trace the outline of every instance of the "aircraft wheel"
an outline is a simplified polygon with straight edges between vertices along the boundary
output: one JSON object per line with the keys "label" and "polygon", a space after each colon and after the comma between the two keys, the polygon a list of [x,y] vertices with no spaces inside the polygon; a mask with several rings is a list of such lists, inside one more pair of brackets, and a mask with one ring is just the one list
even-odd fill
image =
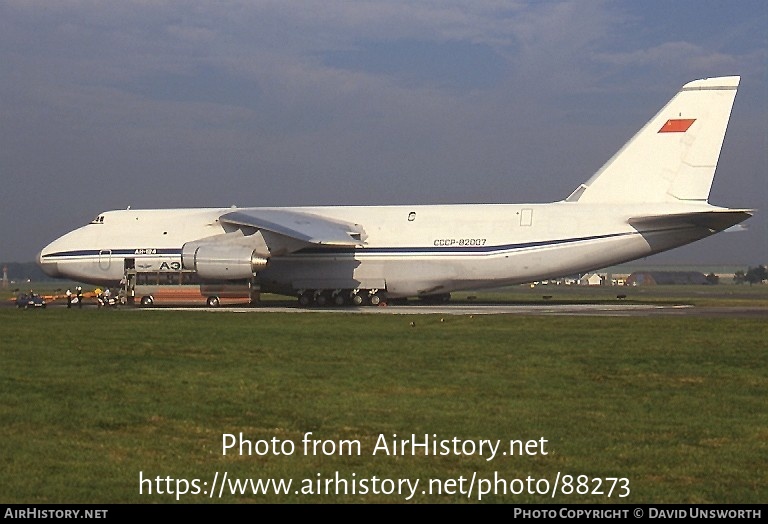
{"label": "aircraft wheel", "polygon": [[328,294],[325,292],[321,292],[323,293],[318,294],[315,300],[318,306],[319,306],[323,307],[328,305],[330,301],[329,298]]}
{"label": "aircraft wheel", "polygon": [[311,293],[306,292],[299,295],[298,300],[299,305],[303,307],[308,307],[312,302],[312,297]]}
{"label": "aircraft wheel", "polygon": [[141,298],[140,303],[143,306],[148,307],[153,305],[153,300],[151,296],[145,296]]}
{"label": "aircraft wheel", "polygon": [[207,306],[213,308],[219,307],[220,303],[220,302],[219,298],[215,296],[211,296],[210,298],[209,296],[206,302]]}
{"label": "aircraft wheel", "polygon": [[370,296],[370,304],[374,306],[378,306],[379,305],[383,302],[383,298],[382,294],[378,293],[376,293]]}
{"label": "aircraft wheel", "polygon": [[337,306],[342,306],[346,304],[347,300],[344,292],[337,294],[333,299],[334,304]]}
{"label": "aircraft wheel", "polygon": [[356,306],[360,306],[365,304],[365,298],[362,294],[358,293],[359,294],[355,294],[352,298],[352,304]]}

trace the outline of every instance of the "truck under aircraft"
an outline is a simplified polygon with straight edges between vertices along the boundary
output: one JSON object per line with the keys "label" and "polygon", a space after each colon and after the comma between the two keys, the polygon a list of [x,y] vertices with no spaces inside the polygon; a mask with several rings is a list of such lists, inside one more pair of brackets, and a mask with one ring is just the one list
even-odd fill
{"label": "truck under aircraft", "polygon": [[301,305],[381,304],[387,300],[411,297],[442,299],[455,291],[503,286],[578,274],[648,256],[702,239],[742,222],[752,215],[752,210],[717,207],[707,202],[740,77],[732,76],[696,80],[685,84],[677,94],[590,178],[561,201],[542,204],[483,204],[163,209],[148,210],[130,209],[102,212],[90,223],[51,242],[37,256],[38,265],[50,276],[103,285],[118,285],[128,267],[157,271],[189,271],[204,281],[248,281],[262,291],[298,297]]}

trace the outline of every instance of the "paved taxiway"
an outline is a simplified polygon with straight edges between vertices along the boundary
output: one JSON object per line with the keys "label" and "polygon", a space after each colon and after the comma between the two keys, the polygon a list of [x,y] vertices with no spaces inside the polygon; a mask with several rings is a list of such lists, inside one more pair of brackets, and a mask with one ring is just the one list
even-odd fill
{"label": "paved taxiway", "polygon": [[[592,304],[540,304],[470,303],[460,302],[436,305],[416,304],[370,307],[319,307],[303,308],[298,306],[295,301],[266,303],[250,306],[222,307],[217,308],[195,307],[177,307],[163,306],[148,308],[129,306],[120,306],[118,310],[129,311],[140,311],[175,310],[247,313],[273,312],[292,313],[327,313],[413,315],[439,314],[444,315],[495,315],[502,314],[552,316],[606,316],[610,317],[639,316],[699,316],[722,317],[744,316],[768,318],[768,307],[751,306],[719,307],[710,307],[686,305],[663,305],[626,303]],[[49,303],[48,308],[65,308],[66,304],[63,300]],[[15,307],[12,301],[6,301],[0,306]],[[96,304],[86,304],[83,309],[96,309]],[[41,309],[39,313],[44,313],[45,309]]]}
{"label": "paved taxiway", "polygon": [[[737,316],[755,316],[768,318],[768,308],[752,307],[696,307],[689,305],[606,304],[508,305],[510,304],[486,304],[401,305],[393,306],[367,307],[329,307],[303,308],[289,305],[273,306],[262,305],[247,307],[198,308],[205,311],[222,312],[255,313],[262,312],[307,313],[389,314],[396,315],[418,315],[431,314],[454,315],[495,315],[502,314],[556,316],[712,316],[720,317]],[[177,310],[189,310],[189,308],[162,308]]]}

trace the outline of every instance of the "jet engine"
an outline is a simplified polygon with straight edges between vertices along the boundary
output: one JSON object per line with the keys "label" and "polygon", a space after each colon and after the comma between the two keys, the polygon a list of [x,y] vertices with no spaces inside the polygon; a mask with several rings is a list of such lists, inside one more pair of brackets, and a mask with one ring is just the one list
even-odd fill
{"label": "jet engine", "polygon": [[216,279],[225,280],[248,279],[252,278],[254,274],[266,267],[268,259],[259,255],[253,246],[236,245],[224,243],[207,243],[189,242],[182,247],[182,264],[185,269],[195,270],[200,278],[212,280]]}

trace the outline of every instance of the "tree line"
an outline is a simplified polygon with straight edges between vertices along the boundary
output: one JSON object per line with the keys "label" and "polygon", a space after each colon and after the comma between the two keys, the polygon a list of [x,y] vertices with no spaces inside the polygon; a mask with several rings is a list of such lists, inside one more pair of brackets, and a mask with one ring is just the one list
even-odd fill
{"label": "tree line", "polygon": [[765,265],[760,265],[756,267],[749,267],[747,271],[739,270],[734,274],[734,284],[740,284],[749,283],[750,285],[762,283],[768,279],[768,270]]}

